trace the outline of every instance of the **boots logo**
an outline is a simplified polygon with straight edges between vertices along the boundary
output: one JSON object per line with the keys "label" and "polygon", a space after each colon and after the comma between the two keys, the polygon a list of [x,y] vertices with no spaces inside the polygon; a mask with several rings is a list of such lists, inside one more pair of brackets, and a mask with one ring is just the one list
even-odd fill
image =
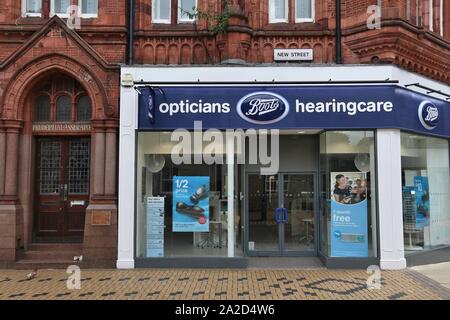
{"label": "boots logo", "polygon": [[423,101],[419,107],[418,113],[419,119],[424,128],[431,130],[435,129],[438,123],[439,119],[439,111],[438,109],[432,102],[428,101]]}
{"label": "boots logo", "polygon": [[284,118],[289,112],[289,105],[286,99],[277,94],[269,92],[257,92],[245,96],[238,102],[237,109],[239,116],[248,122],[258,124],[268,124],[277,122]]}

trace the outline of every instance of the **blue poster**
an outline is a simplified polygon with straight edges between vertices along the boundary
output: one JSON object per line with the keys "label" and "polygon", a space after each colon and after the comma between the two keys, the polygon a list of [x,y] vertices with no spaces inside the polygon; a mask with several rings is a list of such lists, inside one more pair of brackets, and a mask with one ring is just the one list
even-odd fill
{"label": "blue poster", "polygon": [[173,181],[173,232],[209,232],[209,176],[174,176]]}
{"label": "blue poster", "polygon": [[430,209],[429,188],[428,177],[422,176],[414,176],[414,186],[416,205],[416,228],[422,228],[429,225]]}
{"label": "blue poster", "polygon": [[331,205],[331,257],[368,257],[368,252],[367,193],[365,173],[359,172],[348,173],[331,173],[332,184]]}

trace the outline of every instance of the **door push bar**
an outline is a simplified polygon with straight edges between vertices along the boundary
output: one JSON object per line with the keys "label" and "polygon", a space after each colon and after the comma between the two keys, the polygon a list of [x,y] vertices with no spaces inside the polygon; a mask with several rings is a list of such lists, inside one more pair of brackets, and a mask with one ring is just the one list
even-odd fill
{"label": "door push bar", "polygon": [[277,224],[282,223],[287,223],[288,221],[288,212],[287,208],[276,208],[275,211],[274,217],[275,221]]}

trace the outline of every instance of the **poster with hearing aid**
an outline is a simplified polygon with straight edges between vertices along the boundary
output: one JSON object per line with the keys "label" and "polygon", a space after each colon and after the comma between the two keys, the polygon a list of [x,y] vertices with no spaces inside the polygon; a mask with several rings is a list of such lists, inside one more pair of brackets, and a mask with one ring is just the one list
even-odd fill
{"label": "poster with hearing aid", "polygon": [[174,176],[173,181],[173,222],[172,226],[173,232],[209,232],[209,186],[210,180],[209,176]]}

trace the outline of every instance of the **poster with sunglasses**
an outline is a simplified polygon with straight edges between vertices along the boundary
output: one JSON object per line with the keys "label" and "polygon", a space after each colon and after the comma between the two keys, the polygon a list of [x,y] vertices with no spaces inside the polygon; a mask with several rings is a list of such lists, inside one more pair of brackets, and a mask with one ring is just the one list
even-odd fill
{"label": "poster with sunglasses", "polygon": [[173,181],[173,232],[209,232],[209,191],[210,180],[209,176],[174,176]]}

